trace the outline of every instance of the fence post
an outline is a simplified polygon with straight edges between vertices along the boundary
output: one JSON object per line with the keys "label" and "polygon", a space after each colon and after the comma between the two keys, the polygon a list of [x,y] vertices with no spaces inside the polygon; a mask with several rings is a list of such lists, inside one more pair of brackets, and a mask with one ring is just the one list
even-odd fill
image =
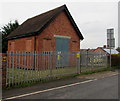
{"label": "fence post", "polygon": [[50,77],[52,77],[52,64],[53,62],[52,60],[53,56],[52,58],[53,54],[54,53],[50,52],[50,59],[49,57],[50,61]]}
{"label": "fence post", "polygon": [[5,88],[6,86],[6,70],[7,58],[7,54],[5,53],[0,54],[2,55],[2,71],[1,70],[0,73],[2,72],[2,75],[1,74],[2,78],[2,88]]}
{"label": "fence post", "polygon": [[79,63],[80,69],[80,74],[81,72],[81,51],[80,53]]}
{"label": "fence post", "polygon": [[106,52],[105,57],[106,63],[106,67],[108,67],[108,57]]}
{"label": "fence post", "polygon": [[14,54],[15,56],[14,52],[13,50],[11,55],[12,57],[12,83],[11,83],[13,87],[14,81]]}
{"label": "fence post", "polygon": [[80,65],[80,58],[78,58],[78,74],[82,73],[81,72]]}
{"label": "fence post", "polygon": [[80,74],[80,53],[77,53],[77,73]]}

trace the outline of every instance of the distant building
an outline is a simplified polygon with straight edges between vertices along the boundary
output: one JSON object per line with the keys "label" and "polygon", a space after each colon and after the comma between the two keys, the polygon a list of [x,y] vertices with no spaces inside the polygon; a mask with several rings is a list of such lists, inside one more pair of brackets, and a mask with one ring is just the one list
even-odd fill
{"label": "distant building", "polygon": [[[105,48],[101,47],[98,47],[98,48],[94,50],[94,52],[98,52],[107,53],[109,56],[110,52],[110,49]],[[115,49],[111,49],[111,54],[119,54],[119,52]]]}
{"label": "distant building", "polygon": [[[80,49],[80,52],[84,52],[82,53],[87,52],[95,52],[98,53],[96,52],[100,53],[99,52],[103,53],[107,53],[109,56],[110,52],[110,49],[106,47],[108,46],[104,45],[103,47],[99,47],[95,49],[88,49],[90,48],[86,49]],[[114,49],[111,49],[111,54],[119,54],[120,52],[119,48],[118,50]]]}
{"label": "distant building", "polygon": [[116,49],[120,54],[120,48],[119,48],[117,49]]}
{"label": "distant building", "polygon": [[91,49],[87,48],[89,49],[80,49],[80,52],[94,52],[95,49]]}

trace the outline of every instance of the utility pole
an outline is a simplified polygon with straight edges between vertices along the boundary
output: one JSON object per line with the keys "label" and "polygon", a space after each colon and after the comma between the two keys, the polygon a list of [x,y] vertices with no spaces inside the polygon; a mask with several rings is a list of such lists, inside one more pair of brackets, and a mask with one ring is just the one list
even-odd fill
{"label": "utility pole", "polygon": [[111,53],[112,53],[111,50],[113,48],[115,48],[115,43],[114,32],[114,28],[110,28],[112,29],[107,29],[107,44],[110,52],[109,57],[109,65],[110,63],[109,67],[110,65],[110,70],[112,70],[112,66],[111,59],[112,58]]}
{"label": "utility pole", "polygon": [[109,34],[110,34],[110,47],[109,45],[110,51],[110,70],[112,70],[111,65],[111,30]]}

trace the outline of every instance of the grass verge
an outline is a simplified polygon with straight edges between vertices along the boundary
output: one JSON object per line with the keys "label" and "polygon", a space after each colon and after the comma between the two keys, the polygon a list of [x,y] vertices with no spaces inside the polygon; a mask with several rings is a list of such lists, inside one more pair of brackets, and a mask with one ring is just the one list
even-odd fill
{"label": "grass verge", "polygon": [[46,78],[34,81],[30,82],[21,82],[21,83],[17,85],[17,84],[13,86],[10,86],[6,88],[3,89],[5,90],[9,90],[15,88],[20,88],[24,87],[33,86],[33,85],[41,83],[42,85],[42,83],[46,83],[56,81],[58,80],[71,78],[79,76],[79,74],[71,74],[67,75],[55,76],[48,78]]}
{"label": "grass verge", "polygon": [[83,72],[79,75],[86,75],[96,73],[101,72],[110,71],[110,68],[106,67],[108,68],[104,68],[96,70]]}
{"label": "grass verge", "polygon": [[[58,81],[56,80],[64,79],[73,78],[78,76],[91,74],[96,73],[108,71],[110,71],[110,68],[102,68],[102,69],[90,71],[83,72],[79,74],[75,73],[77,74],[74,73],[74,74],[63,75],[59,76],[61,75],[56,76],[48,77],[50,78],[45,78],[33,81],[23,82],[22,82],[19,84],[15,84],[14,86],[10,86],[6,88],[5,89],[9,90],[14,88],[18,88],[32,86],[39,83],[45,83],[53,81]],[[112,67],[115,68],[117,67]]]}

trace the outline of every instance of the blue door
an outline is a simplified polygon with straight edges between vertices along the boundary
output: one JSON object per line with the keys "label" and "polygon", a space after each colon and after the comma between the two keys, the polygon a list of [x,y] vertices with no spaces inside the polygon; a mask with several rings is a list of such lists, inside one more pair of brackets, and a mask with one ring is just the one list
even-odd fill
{"label": "blue door", "polygon": [[68,58],[69,59],[68,55],[69,49],[69,39],[65,38],[56,38],[56,49],[57,57],[56,66],[59,67],[64,67],[68,66],[68,60],[69,62]]}

